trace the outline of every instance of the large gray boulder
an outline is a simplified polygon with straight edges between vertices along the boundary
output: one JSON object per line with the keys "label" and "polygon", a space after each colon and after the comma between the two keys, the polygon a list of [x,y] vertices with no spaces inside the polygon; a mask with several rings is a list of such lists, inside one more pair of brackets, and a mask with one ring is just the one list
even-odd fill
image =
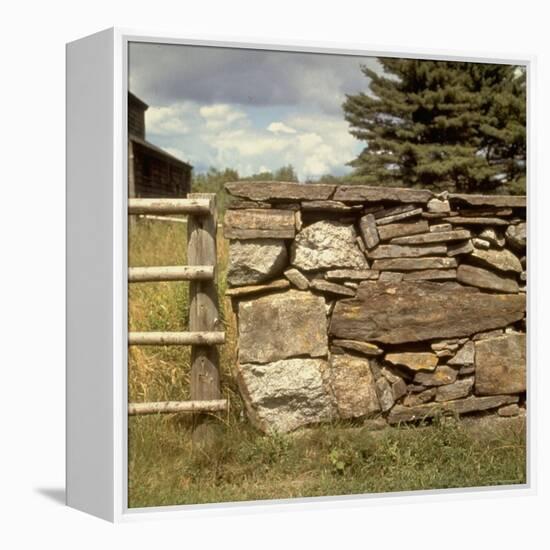
{"label": "large gray boulder", "polygon": [[288,432],[304,425],[332,420],[335,413],[333,401],[326,380],[327,362],[321,359],[295,358],[260,365],[252,364],[241,364],[239,368],[239,381],[250,419],[255,426],[265,432]]}
{"label": "large gray boulder", "polygon": [[227,281],[231,286],[248,285],[261,283],[275,277],[283,272],[287,264],[288,257],[284,239],[252,239],[250,240],[231,240],[229,247],[229,262],[227,276]]}
{"label": "large gray boulder", "polygon": [[326,315],[324,298],[308,292],[290,290],[286,292],[266,295],[255,299],[246,300],[239,302],[239,359],[241,363],[267,363],[291,357],[302,356],[319,357],[328,355],[328,347]]}
{"label": "large gray boulder", "polygon": [[304,271],[312,271],[341,268],[368,269],[368,264],[363,254],[356,243],[357,234],[353,226],[333,221],[319,221],[306,227],[297,234],[291,248],[291,264]]}

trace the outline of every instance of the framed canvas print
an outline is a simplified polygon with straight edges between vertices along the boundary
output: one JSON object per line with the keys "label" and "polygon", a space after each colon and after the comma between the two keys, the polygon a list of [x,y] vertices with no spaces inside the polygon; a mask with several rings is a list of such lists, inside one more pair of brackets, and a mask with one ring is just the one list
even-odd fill
{"label": "framed canvas print", "polygon": [[67,45],[67,493],[69,505],[113,521],[235,505],[312,504],[391,495],[407,499],[434,492],[498,490],[524,494],[531,486],[528,420],[532,402],[528,356],[527,228],[529,59],[467,58],[448,55],[287,44],[251,44],[144,35],[111,29]]}

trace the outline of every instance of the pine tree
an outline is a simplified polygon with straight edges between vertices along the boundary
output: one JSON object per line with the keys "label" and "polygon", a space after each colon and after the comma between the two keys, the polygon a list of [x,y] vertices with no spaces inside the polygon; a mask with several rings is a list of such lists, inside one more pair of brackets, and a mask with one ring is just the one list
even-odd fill
{"label": "pine tree", "polygon": [[523,69],[509,65],[379,58],[384,71],[381,75],[366,67],[362,67],[363,74],[371,79],[370,92],[348,95],[343,107],[352,135],[368,143],[357,159],[349,163],[355,168],[354,175],[355,179],[375,185],[404,185],[474,192],[524,192],[525,172],[525,73]]}

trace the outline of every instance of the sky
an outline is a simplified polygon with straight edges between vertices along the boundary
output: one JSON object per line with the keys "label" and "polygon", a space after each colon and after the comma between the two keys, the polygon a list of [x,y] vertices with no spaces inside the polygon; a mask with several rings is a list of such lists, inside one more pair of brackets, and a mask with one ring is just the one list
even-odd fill
{"label": "sky", "polygon": [[351,136],[341,107],[346,95],[368,90],[369,79],[360,71],[361,64],[374,69],[380,68],[375,58],[337,55],[141,43],[131,43],[129,54],[129,89],[149,105],[146,115],[146,139],[193,165],[195,173],[205,172],[209,167],[236,169],[242,177],[263,171],[272,171],[292,163],[301,181],[315,179],[324,174],[342,175],[352,170],[346,164],[358,155],[365,145]]}

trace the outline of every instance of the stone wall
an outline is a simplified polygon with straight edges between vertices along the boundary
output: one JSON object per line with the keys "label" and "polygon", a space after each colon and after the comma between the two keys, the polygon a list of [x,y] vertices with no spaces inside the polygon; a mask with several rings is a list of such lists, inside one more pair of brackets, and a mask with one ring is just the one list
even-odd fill
{"label": "stone wall", "polygon": [[415,189],[272,182],[238,182],[225,185],[232,199],[224,221],[224,234],[229,240],[228,292],[238,319],[238,379],[251,421],[262,430],[290,431],[300,426],[335,419],[362,419],[374,425],[397,424],[449,413],[458,415],[488,411],[507,417],[526,413],[526,197],[447,194]]}

